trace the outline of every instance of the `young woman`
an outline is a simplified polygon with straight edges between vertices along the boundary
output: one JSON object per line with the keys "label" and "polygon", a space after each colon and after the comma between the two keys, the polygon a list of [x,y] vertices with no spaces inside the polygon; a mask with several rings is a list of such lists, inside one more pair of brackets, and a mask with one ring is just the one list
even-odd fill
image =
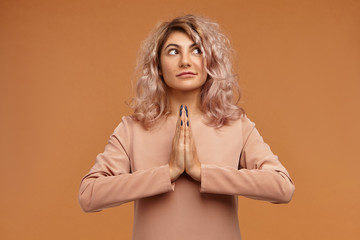
{"label": "young woman", "polygon": [[237,80],[232,70],[228,40],[219,30],[218,25],[203,17],[187,15],[162,24],[155,29],[144,43],[138,65],[140,75],[137,85],[137,95],[133,103],[134,112],[132,116],[123,117],[121,123],[116,127],[103,152],[96,157],[96,163],[82,180],[79,193],[79,202],[84,212],[92,212],[119,205],[134,200],[134,218],[133,239],[147,240],[196,239],[241,239],[237,211],[237,195],[277,203],[286,203],[291,200],[294,190],[294,185],[288,173],[261,137],[254,124],[236,104],[234,91],[238,93]]}

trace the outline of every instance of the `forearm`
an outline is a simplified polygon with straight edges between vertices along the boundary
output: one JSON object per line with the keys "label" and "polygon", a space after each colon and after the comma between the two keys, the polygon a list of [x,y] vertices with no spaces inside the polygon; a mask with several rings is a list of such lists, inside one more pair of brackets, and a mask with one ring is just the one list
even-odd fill
{"label": "forearm", "polygon": [[270,169],[243,169],[239,170],[231,168],[220,167],[212,165],[203,165],[201,170],[201,192],[221,194],[240,195],[255,199],[268,201],[275,203],[286,203],[290,201],[293,195],[295,188],[291,179],[287,173]]}
{"label": "forearm", "polygon": [[105,176],[98,172],[85,176],[81,182],[79,194],[79,202],[82,209],[86,212],[92,212],[101,210],[105,208],[116,206],[126,202],[174,190],[174,184],[171,184],[168,165],[162,166],[140,171],[112,176]]}

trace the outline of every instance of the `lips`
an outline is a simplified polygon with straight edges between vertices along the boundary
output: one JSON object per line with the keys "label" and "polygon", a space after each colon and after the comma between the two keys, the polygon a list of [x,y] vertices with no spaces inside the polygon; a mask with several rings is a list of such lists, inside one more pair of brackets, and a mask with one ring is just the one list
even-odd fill
{"label": "lips", "polygon": [[197,75],[196,73],[189,71],[184,71],[186,72],[182,72],[176,75],[176,77],[191,77]]}

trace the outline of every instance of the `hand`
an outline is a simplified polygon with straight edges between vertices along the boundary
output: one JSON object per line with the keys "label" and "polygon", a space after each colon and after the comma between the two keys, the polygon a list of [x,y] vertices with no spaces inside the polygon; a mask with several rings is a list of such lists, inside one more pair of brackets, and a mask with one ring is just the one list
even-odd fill
{"label": "hand", "polygon": [[176,180],[184,171],[185,169],[185,129],[186,125],[184,124],[185,122],[185,114],[183,111],[183,107],[181,104],[179,115],[176,126],[175,134],[173,140],[172,147],[172,151],[170,157],[169,165],[170,171],[170,177],[172,182]]}
{"label": "hand", "polygon": [[177,123],[176,128],[175,134],[173,139],[172,150],[169,163],[171,182],[175,181],[184,171],[191,176],[194,180],[199,181],[201,180],[201,164],[198,157],[194,140],[192,136],[190,121],[188,115],[188,110],[186,106],[185,107],[181,106]]}
{"label": "hand", "polygon": [[186,110],[185,119],[186,121],[184,125],[186,125],[185,130],[185,169],[186,173],[190,175],[193,179],[200,182],[201,180],[201,164],[198,158],[194,138],[193,140],[190,121],[188,115],[188,110],[186,106],[185,107],[185,112]]}

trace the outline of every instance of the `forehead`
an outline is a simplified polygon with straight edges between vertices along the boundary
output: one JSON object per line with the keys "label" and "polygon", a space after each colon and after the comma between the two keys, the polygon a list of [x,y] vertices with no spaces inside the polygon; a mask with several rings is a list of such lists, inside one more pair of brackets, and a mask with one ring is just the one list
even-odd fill
{"label": "forehead", "polygon": [[167,39],[164,45],[164,48],[166,48],[168,44],[174,44],[178,45],[182,47],[188,47],[194,44],[194,42],[186,33],[178,31],[175,31],[171,33]]}

